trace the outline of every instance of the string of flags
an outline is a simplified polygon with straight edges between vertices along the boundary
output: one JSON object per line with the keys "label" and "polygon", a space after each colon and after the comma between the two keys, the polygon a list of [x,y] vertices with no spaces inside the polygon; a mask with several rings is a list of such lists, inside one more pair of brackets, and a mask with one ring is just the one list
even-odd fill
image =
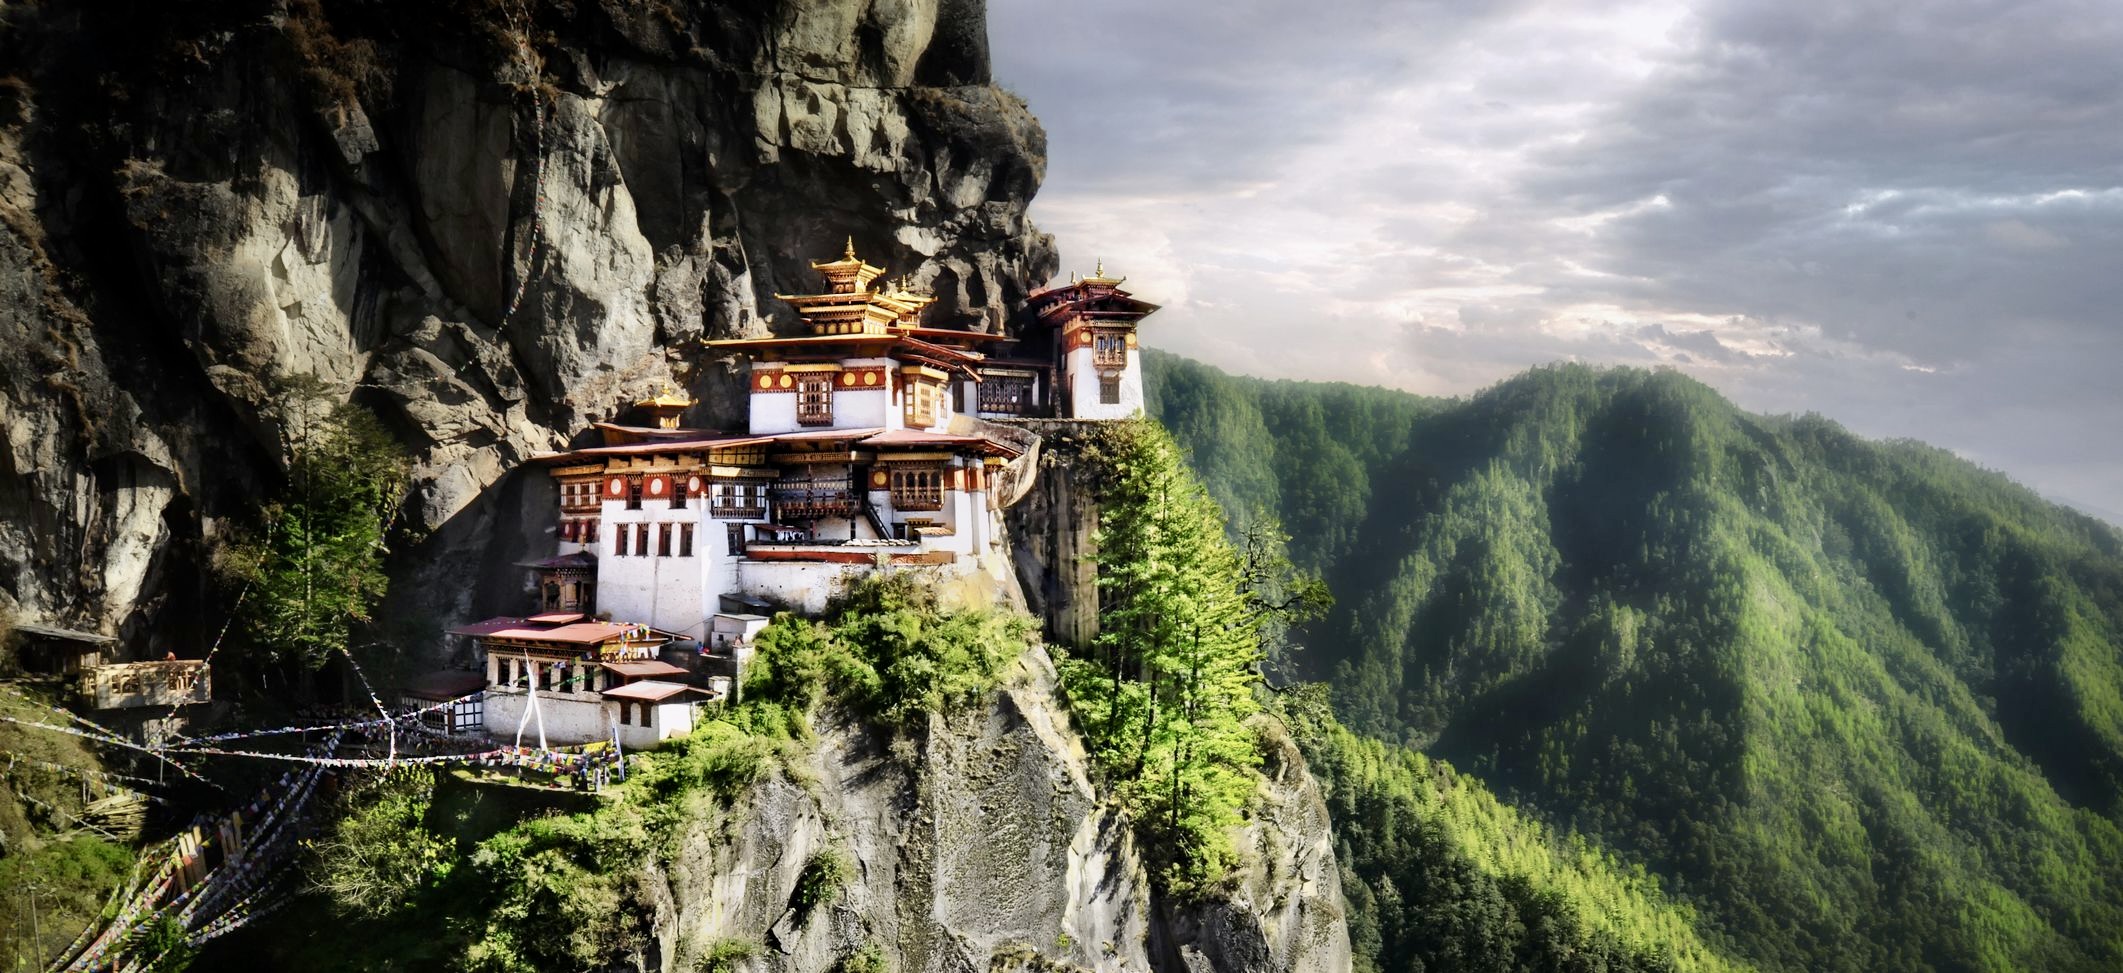
{"label": "string of flags", "polygon": [[[421,717],[477,699],[484,690],[396,713],[389,711],[350,655],[348,660],[379,715],[373,718],[222,732],[158,745],[140,744],[64,709],[21,696],[24,701],[61,715],[59,721],[0,715],[0,721],[71,735],[92,742],[145,754],[191,778],[218,787],[178,758],[221,756],[272,760],[295,764],[238,809],[217,820],[200,816],[177,838],[142,857],[102,911],[109,921],[83,931],[50,969],[56,973],[126,973],[158,959],[141,953],[147,931],[166,917],[186,930],[184,942],[193,947],[220,938],[280,908],[288,899],[280,891],[303,826],[305,810],[323,782],[339,771],[450,764],[489,768],[513,767],[575,780],[585,789],[602,788],[611,778],[626,779],[627,765],[616,735],[610,740],[562,748],[491,745],[456,753],[433,753],[435,746],[464,746],[468,741],[428,726]],[[299,753],[233,746],[241,741],[316,733],[330,734],[326,740]],[[144,784],[157,783],[132,775],[85,770],[19,756],[4,770],[32,767]],[[388,752],[380,757],[346,753],[342,748],[351,737]],[[588,681],[596,670],[584,666],[557,679],[560,688]],[[402,735],[416,741],[426,753],[401,755],[397,748]]]}
{"label": "string of flags", "polygon": [[392,723],[416,722],[420,717],[432,712],[467,702],[481,695],[483,689],[456,698],[381,718],[318,724],[292,725],[274,728],[233,731],[196,737],[184,737],[180,744],[165,749],[178,753],[194,751],[199,745],[270,736],[304,734],[337,730],[354,730],[385,726]]}
{"label": "string of flags", "polygon": [[8,756],[7,766],[0,769],[0,776],[12,775],[18,768],[30,768],[102,782],[122,783],[128,789],[145,786],[163,786],[161,782],[146,778],[126,774],[88,769],[51,762],[10,751],[0,751]]}

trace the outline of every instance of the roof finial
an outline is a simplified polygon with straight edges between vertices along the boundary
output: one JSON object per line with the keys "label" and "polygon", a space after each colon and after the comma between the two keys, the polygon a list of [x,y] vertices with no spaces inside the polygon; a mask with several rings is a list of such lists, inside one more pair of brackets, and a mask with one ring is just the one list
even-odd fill
{"label": "roof finial", "polygon": [[844,255],[845,259],[854,259],[856,255],[852,240],[852,234],[847,239]]}
{"label": "roof finial", "polygon": [[1094,276],[1100,278],[1104,277],[1102,257],[1096,261]]}

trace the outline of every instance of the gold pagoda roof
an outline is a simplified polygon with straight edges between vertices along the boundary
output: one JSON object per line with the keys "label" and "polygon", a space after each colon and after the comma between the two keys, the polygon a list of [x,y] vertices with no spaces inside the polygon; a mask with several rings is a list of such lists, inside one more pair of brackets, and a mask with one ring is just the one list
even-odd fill
{"label": "gold pagoda roof", "polygon": [[866,263],[857,257],[851,235],[847,241],[842,259],[835,261],[812,261],[810,266],[825,278],[831,292],[837,294],[854,294],[866,292],[870,283],[884,273],[884,268]]}
{"label": "gold pagoda roof", "polygon": [[1126,277],[1110,278],[1105,275],[1102,258],[1096,262],[1095,270],[1092,275],[1079,278],[1072,274],[1072,283],[1099,285],[1116,286],[1126,281]]}
{"label": "gold pagoda roof", "polygon": [[794,306],[815,335],[882,334],[890,330],[919,327],[919,311],[936,301],[935,296],[916,293],[906,276],[872,291],[871,284],[884,274],[884,268],[866,263],[856,255],[850,237],[841,260],[810,263],[826,279],[827,293],[804,295],[775,294],[776,298]]}
{"label": "gold pagoda roof", "polygon": [[666,382],[657,394],[637,402],[636,406],[643,409],[670,408],[682,409],[691,407],[695,402],[691,397],[678,391]]}

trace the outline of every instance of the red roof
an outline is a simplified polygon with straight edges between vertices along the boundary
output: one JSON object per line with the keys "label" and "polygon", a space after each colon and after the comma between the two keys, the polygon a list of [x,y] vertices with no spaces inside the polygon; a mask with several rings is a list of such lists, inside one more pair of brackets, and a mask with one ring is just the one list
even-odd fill
{"label": "red roof", "polygon": [[550,612],[531,616],[525,619],[526,622],[547,625],[561,625],[583,620],[587,616],[578,612]]}
{"label": "red roof", "polygon": [[[535,618],[522,618],[502,616],[449,629],[447,633],[485,638],[511,639],[565,643],[575,645],[595,645],[619,639],[640,626],[598,621],[579,621],[555,625],[541,623]],[[668,633],[650,629],[650,636],[667,640],[675,637]]]}
{"label": "red roof", "polygon": [[627,662],[609,662],[601,663],[602,668],[630,679],[663,676],[684,676],[689,670],[657,660]]}
{"label": "red roof", "polygon": [[875,447],[912,447],[927,446],[951,448],[978,447],[986,451],[1013,456],[1023,452],[1017,447],[984,437],[963,436],[914,430],[899,429],[863,439],[861,445]]}
{"label": "red roof", "polygon": [[776,442],[859,440],[885,432],[880,426],[870,428],[836,429],[791,432],[764,437],[762,441],[769,439]]}
{"label": "red roof", "polygon": [[470,623],[448,629],[447,634],[479,637],[488,635],[498,631],[514,628],[525,624],[527,620],[521,617],[499,616],[478,622]]}
{"label": "red roof", "polygon": [[682,452],[719,448],[728,448],[766,443],[767,437],[722,433],[688,438],[660,440],[622,445],[592,447],[561,453],[543,454],[533,458],[537,462],[555,463],[590,457]]}
{"label": "red roof", "polygon": [[1010,336],[996,332],[976,332],[967,330],[924,327],[900,329],[902,333],[919,338],[939,338],[984,341],[1008,340]]}
{"label": "red roof", "polygon": [[551,628],[531,628],[513,629],[490,633],[489,638],[512,638],[543,641],[563,642],[584,645],[594,645],[619,639],[638,627],[607,622],[579,622]]}
{"label": "red roof", "polygon": [[597,563],[595,555],[588,551],[580,551],[520,565],[534,569],[567,569],[571,568],[594,569]]}
{"label": "red roof", "polygon": [[458,699],[483,689],[486,684],[484,675],[476,672],[457,670],[446,670],[427,673],[413,680],[402,690],[402,695],[423,699],[438,701]]}
{"label": "red roof", "polygon": [[730,434],[725,431],[705,429],[631,426],[609,422],[593,421],[591,425],[595,428],[606,431],[657,439],[693,439]]}
{"label": "red roof", "polygon": [[705,696],[713,696],[706,691],[682,684],[656,680],[645,680],[603,690],[601,695],[607,699],[653,702],[661,702],[686,693],[693,693]]}

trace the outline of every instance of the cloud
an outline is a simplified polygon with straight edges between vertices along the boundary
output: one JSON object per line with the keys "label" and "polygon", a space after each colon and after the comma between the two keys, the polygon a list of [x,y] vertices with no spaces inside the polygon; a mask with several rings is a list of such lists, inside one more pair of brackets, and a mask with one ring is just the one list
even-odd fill
{"label": "cloud", "polygon": [[1680,2],[1455,4],[1174,0],[1152,5],[1086,0],[1063,13],[1035,0],[997,0],[990,8],[998,74],[1047,122],[1054,159],[1035,213],[1079,270],[1099,255],[1165,310],[1146,326],[1149,342],[1253,374],[1374,382],[1434,394],[1463,394],[1534,364],[1560,359],[1681,366],[1755,409],[1823,412],[1873,435],[1916,436],[1986,460],[2051,493],[2123,510],[2112,429],[2123,420],[2123,384],[2106,376],[2123,345],[2123,58],[2123,7],[2103,2]]}

